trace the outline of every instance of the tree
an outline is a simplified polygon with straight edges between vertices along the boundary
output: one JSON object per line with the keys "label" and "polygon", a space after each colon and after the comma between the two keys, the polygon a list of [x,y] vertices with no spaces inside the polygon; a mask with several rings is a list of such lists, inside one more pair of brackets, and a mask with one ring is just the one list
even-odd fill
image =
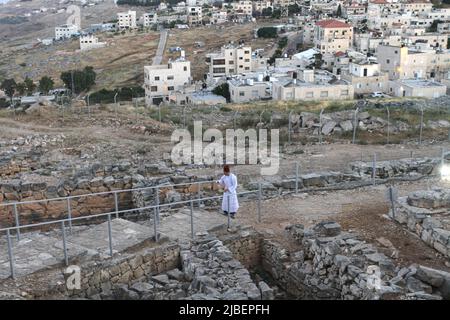
{"label": "tree", "polygon": [[36,88],[36,86],[32,79],[31,79],[27,76],[23,82],[25,86],[27,95],[32,95]]}
{"label": "tree", "polygon": [[257,36],[261,38],[276,38],[277,36],[277,29],[273,27],[261,27],[263,28],[259,28],[257,32]]}
{"label": "tree", "polygon": [[39,90],[44,93],[47,94],[51,89],[52,91],[54,87],[54,83],[53,79],[47,76],[44,76],[40,79],[39,84]]}
{"label": "tree", "polygon": [[272,16],[272,7],[268,7],[263,9],[262,8],[261,15],[267,17],[265,16],[270,16],[268,17]]}
{"label": "tree", "polygon": [[14,79],[5,79],[2,83],[0,87],[10,99],[12,105],[12,99],[14,95],[16,90],[17,84]]}
{"label": "tree", "polygon": [[[83,91],[88,90],[95,84],[96,74],[92,66],[86,66],[81,72],[80,70],[68,71],[61,73],[61,79],[65,85],[68,89],[72,90],[72,84],[75,94],[79,94]],[[72,83],[73,78],[73,84]]]}
{"label": "tree", "polygon": [[444,22],[440,20],[433,20],[432,24],[428,29],[427,31],[430,32],[437,32],[437,28],[438,24]]}
{"label": "tree", "polygon": [[339,4],[337,9],[336,16],[337,17],[342,17],[342,11],[341,4]]}
{"label": "tree", "polygon": [[323,63],[322,58],[322,54],[320,53],[318,53],[314,55],[314,64],[313,64],[315,68],[319,68],[321,67]]}
{"label": "tree", "polygon": [[22,83],[18,83],[16,87],[16,89],[17,93],[21,96],[24,96],[26,91],[26,85],[23,81]]}
{"label": "tree", "polygon": [[219,95],[225,97],[227,102],[231,101],[230,100],[230,96],[229,87],[228,83],[224,83],[220,85],[215,87],[212,91],[214,94]]}

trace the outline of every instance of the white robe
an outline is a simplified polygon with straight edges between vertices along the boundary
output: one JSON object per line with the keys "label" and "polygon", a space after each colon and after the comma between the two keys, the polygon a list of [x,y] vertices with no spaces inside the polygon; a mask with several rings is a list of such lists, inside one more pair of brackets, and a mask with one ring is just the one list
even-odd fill
{"label": "white robe", "polygon": [[[229,176],[223,175],[219,181],[219,184],[224,187],[228,188],[228,192],[224,192],[224,194],[222,202],[222,210],[225,211],[232,213],[236,213],[238,211],[239,207],[239,206],[236,189],[237,189],[237,179],[235,175],[231,173],[230,174]],[[229,204],[230,208],[228,208],[228,196],[229,198]]]}

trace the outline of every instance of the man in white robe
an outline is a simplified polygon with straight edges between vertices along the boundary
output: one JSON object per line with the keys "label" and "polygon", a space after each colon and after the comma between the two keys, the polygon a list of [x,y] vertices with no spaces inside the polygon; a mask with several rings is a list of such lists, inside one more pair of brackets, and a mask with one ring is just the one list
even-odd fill
{"label": "man in white robe", "polygon": [[237,195],[237,179],[235,175],[231,173],[228,165],[224,165],[224,174],[218,182],[220,186],[224,188],[224,193],[222,203],[222,209],[225,215],[230,214],[231,218],[235,218],[235,215],[239,209],[239,205]]}

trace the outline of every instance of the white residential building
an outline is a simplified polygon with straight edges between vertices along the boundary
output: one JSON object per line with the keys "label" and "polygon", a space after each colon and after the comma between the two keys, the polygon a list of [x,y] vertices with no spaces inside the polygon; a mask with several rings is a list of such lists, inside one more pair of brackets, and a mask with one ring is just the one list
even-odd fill
{"label": "white residential building", "polygon": [[145,27],[149,27],[158,23],[158,16],[156,12],[151,12],[153,13],[144,13],[143,16],[143,26]]}
{"label": "white residential building", "polygon": [[212,15],[211,19],[211,23],[216,24],[221,24],[227,22],[228,18],[228,15],[227,11],[219,11],[217,12],[213,12]]}
{"label": "white residential building", "polygon": [[344,52],[352,46],[353,36],[353,27],[347,23],[337,20],[331,19],[329,20],[324,20],[316,22],[314,40],[314,44],[316,48],[320,50],[322,54],[329,53],[334,53],[340,51]]}
{"label": "white residential building", "polygon": [[239,1],[231,3],[233,7],[234,14],[238,15],[247,16],[252,16],[253,10],[253,6],[251,1],[246,1],[240,0],[242,1]]}
{"label": "white residential building", "polygon": [[191,70],[190,61],[185,60],[183,51],[180,59],[173,61],[169,61],[169,63],[165,65],[147,66],[144,67],[145,85],[144,83],[145,91],[145,97],[146,105],[157,105],[162,102],[167,100],[170,95],[176,92],[183,91],[187,86],[191,84]]}
{"label": "white residential building", "polygon": [[127,11],[129,12],[125,12],[117,13],[118,24],[117,25],[119,29],[133,29],[137,27],[136,16],[136,11]]}
{"label": "white residential building", "polygon": [[56,27],[55,30],[55,39],[58,40],[72,38],[70,37],[75,36],[79,34],[79,29],[77,25],[61,25],[63,26]]}
{"label": "white residential building", "polygon": [[344,80],[335,81],[334,83],[319,83],[314,80],[314,71],[310,70],[311,72],[304,76],[304,79],[292,79],[286,78],[272,83],[273,100],[289,100],[343,100],[352,99],[354,94],[353,86]]}
{"label": "white residential building", "polygon": [[433,81],[427,80],[409,79],[401,80],[389,81],[389,89],[388,94],[399,97],[416,97],[433,98],[437,98],[446,95],[447,86],[441,83]]}
{"label": "white residential building", "polygon": [[103,42],[99,42],[97,37],[93,35],[87,35],[85,36],[81,36],[80,39],[80,50],[83,51],[99,48],[105,47],[107,43]]}
{"label": "white residential building", "polygon": [[241,79],[234,79],[228,81],[229,87],[230,101],[234,103],[243,103],[267,99],[272,99],[271,87],[271,83],[268,81],[264,81],[262,73],[257,78]]}
{"label": "white residential building", "polygon": [[202,7],[198,6],[190,6],[188,7],[187,8],[187,21],[190,26],[195,25],[201,25],[203,21]]}
{"label": "white residential building", "polygon": [[355,95],[359,95],[368,94],[375,92],[387,92],[388,86],[388,74],[380,71],[380,66],[378,63],[369,60],[369,61],[354,62],[350,62],[349,65],[348,72],[342,74],[342,79],[346,80],[353,85]]}
{"label": "white residential building", "polygon": [[377,56],[382,71],[386,71],[389,75],[389,80],[406,79],[425,79],[432,78],[438,80],[446,78],[449,70],[450,70],[450,50],[418,50],[409,48],[405,46],[401,47],[380,45],[378,49]]}
{"label": "white residential building", "polygon": [[252,71],[252,54],[251,47],[247,46],[240,46],[229,45],[222,47],[222,48],[220,53],[215,53],[207,55],[207,62],[209,65],[209,77],[217,77],[234,75],[239,74],[248,73]]}

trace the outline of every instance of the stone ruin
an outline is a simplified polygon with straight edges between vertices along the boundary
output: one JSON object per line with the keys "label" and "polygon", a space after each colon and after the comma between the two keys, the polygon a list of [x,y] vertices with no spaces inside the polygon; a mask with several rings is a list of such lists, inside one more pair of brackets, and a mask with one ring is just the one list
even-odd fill
{"label": "stone ruin", "polygon": [[436,250],[450,261],[450,189],[436,189],[425,191],[417,191],[412,193],[405,197],[401,197],[396,200],[394,210],[390,209],[389,216],[395,221],[403,225],[406,229],[420,237],[425,243]]}
{"label": "stone ruin", "polygon": [[286,227],[286,234],[291,242],[288,249],[276,240],[267,238],[250,227],[238,226],[228,232],[222,229],[198,233],[195,240],[186,242],[164,240],[157,246],[148,245],[136,251],[124,252],[109,259],[84,262],[81,266],[82,274],[81,289],[67,290],[65,283],[67,275],[57,268],[51,272],[38,276],[44,284],[32,290],[27,289],[27,281],[12,286],[17,292],[0,292],[0,297],[4,299],[110,299],[153,300],[171,299],[184,300],[232,300],[315,299],[350,300],[371,299],[432,300],[450,299],[450,273],[418,265],[401,267],[374,246],[364,241],[355,233],[343,232],[339,224],[328,220],[309,228],[297,224]]}

